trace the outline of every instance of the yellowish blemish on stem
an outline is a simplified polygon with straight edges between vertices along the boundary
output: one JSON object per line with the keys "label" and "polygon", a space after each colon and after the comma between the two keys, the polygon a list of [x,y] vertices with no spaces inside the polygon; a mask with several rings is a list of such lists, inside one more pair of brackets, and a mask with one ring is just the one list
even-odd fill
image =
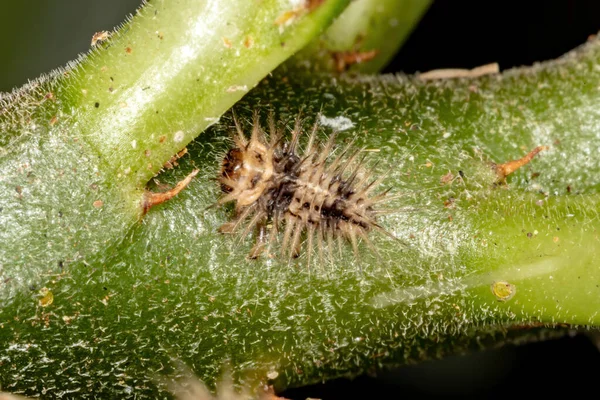
{"label": "yellowish blemish on stem", "polygon": [[497,281],[491,284],[491,290],[494,295],[498,301],[504,302],[509,300],[513,297],[516,292],[516,287],[513,285],[505,281]]}
{"label": "yellowish blemish on stem", "polygon": [[52,304],[54,299],[53,293],[47,288],[43,287],[39,292],[40,295],[43,296],[39,301],[39,305],[42,307],[46,307]]}

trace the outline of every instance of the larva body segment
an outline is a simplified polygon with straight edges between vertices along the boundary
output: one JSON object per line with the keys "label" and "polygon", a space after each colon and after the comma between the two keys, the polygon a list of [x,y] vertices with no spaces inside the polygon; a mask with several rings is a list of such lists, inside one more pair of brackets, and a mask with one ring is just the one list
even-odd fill
{"label": "larva body segment", "polygon": [[221,226],[220,231],[226,233],[240,232],[244,238],[254,229],[256,233],[256,242],[250,253],[250,258],[256,258],[282,234],[281,251],[289,259],[299,256],[303,239],[305,238],[309,265],[315,241],[321,262],[325,248],[332,255],[335,240],[341,252],[343,241],[351,242],[356,258],[358,255],[358,242],[361,238],[376,253],[375,248],[367,235],[371,230],[376,229],[386,233],[376,222],[376,205],[387,200],[385,194],[371,195],[379,184],[381,179],[372,180],[371,173],[364,169],[359,150],[353,150],[351,143],[335,157],[331,156],[335,147],[335,134],[323,145],[316,145],[317,124],[313,125],[305,150],[299,155],[299,139],[302,132],[301,122],[297,119],[290,142],[284,142],[281,130],[277,128],[272,116],[269,123],[270,129],[268,143],[257,114],[255,114],[251,138],[247,140],[237,120],[235,146],[224,157],[219,181],[225,194],[217,204],[235,202],[235,216],[233,220]]}

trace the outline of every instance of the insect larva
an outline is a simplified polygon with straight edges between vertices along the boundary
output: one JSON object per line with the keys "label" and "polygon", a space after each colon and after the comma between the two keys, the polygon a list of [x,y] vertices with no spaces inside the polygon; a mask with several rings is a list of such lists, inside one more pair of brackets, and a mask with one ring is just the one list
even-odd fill
{"label": "insect larva", "polygon": [[361,149],[354,149],[351,142],[335,157],[331,156],[335,148],[335,135],[331,135],[325,144],[318,144],[315,136],[320,126],[316,123],[310,131],[304,151],[299,151],[299,140],[303,132],[301,119],[296,119],[290,141],[284,141],[282,129],[277,127],[272,114],[269,119],[269,137],[262,128],[256,112],[249,140],[234,115],[237,134],[234,139],[235,145],[224,157],[219,180],[224,195],[217,204],[235,202],[235,212],[233,220],[222,225],[219,230],[224,233],[241,233],[243,239],[254,229],[256,233],[256,241],[249,254],[249,258],[256,258],[281,237],[281,253],[289,259],[299,256],[304,238],[309,266],[315,242],[319,257],[322,262],[325,247],[331,257],[335,240],[341,250],[343,240],[351,243],[355,257],[358,257],[358,243],[361,239],[377,255],[376,249],[368,236],[370,231],[377,230],[393,237],[378,224],[376,217],[385,210],[377,210],[378,205],[388,200],[387,192],[374,194],[383,178],[373,178],[374,173],[365,169]]}

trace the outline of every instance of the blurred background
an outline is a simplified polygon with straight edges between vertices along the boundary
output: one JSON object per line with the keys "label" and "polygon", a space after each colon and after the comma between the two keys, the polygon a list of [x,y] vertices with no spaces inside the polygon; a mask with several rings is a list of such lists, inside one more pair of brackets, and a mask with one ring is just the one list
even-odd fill
{"label": "blurred background", "polygon": [[[582,43],[600,30],[600,0],[557,0],[552,2],[507,0],[491,2],[436,0],[403,46],[384,72],[390,73],[402,71],[407,73],[442,68],[470,68],[497,61],[501,70],[557,57]],[[353,380],[339,379],[324,384],[289,390],[280,395],[293,399],[320,398],[327,400],[342,398],[388,398],[390,392],[397,393],[397,397],[448,395],[467,397],[504,397],[518,395],[548,395],[567,390],[571,395],[584,392],[597,393],[597,380],[600,375],[599,337],[572,332],[563,337],[519,346],[510,345],[477,353],[438,360],[382,372],[376,377],[362,376]],[[63,65],[89,49],[91,37],[97,31],[110,30],[138,7],[140,0],[58,0],[46,1],[32,0],[4,1],[0,8],[0,91],[9,91],[42,74]]]}

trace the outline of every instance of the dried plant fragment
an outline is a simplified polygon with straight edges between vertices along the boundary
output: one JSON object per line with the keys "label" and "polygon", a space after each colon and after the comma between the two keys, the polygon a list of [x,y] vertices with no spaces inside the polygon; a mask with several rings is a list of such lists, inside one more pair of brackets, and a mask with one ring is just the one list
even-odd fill
{"label": "dried plant fragment", "polygon": [[498,63],[491,63],[471,69],[438,69],[418,74],[418,78],[423,81],[447,79],[466,78],[475,78],[487,75],[497,74],[500,72]]}
{"label": "dried plant fragment", "polygon": [[146,191],[144,194],[142,205],[143,210],[143,214],[146,214],[152,207],[163,203],[171,199],[181,192],[184,188],[188,186],[192,179],[196,176],[199,171],[197,168],[184,178],[184,179],[177,183],[175,187],[165,192],[157,193]]}
{"label": "dried plant fragment", "polygon": [[379,52],[378,50],[370,50],[362,52],[358,51],[336,52],[332,53],[336,68],[337,72],[343,72],[348,69],[352,65],[369,61],[375,58]]}
{"label": "dried plant fragment", "polygon": [[178,160],[186,154],[187,154],[187,147],[186,147],[175,155],[170,158],[163,166],[163,168],[170,169],[171,169],[179,165],[177,161]]}
{"label": "dried plant fragment", "polygon": [[493,163],[492,167],[496,173],[497,177],[496,184],[506,184],[506,177],[525,165],[532,161],[533,158],[540,152],[544,150],[548,150],[550,148],[547,146],[538,146],[526,155],[520,159],[516,160],[512,160],[502,164],[497,164]]}

